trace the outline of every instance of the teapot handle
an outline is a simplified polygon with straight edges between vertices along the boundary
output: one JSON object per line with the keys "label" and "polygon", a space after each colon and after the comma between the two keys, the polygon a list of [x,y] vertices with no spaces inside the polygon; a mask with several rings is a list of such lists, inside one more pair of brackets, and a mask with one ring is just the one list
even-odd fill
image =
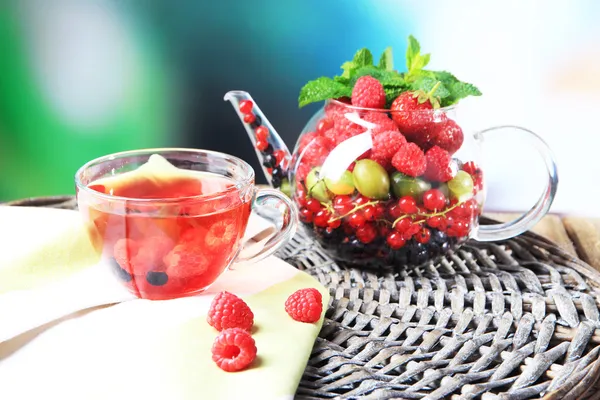
{"label": "teapot handle", "polygon": [[473,239],[484,242],[505,240],[518,235],[530,229],[542,218],[546,215],[552,204],[557,190],[558,182],[558,175],[557,168],[553,154],[545,142],[535,133],[527,129],[517,126],[504,125],[486,129],[476,134],[477,138],[484,138],[492,132],[497,132],[506,129],[512,129],[518,131],[523,139],[527,141],[536,149],[545,165],[547,174],[547,180],[546,185],[541,195],[533,207],[528,211],[513,221],[499,224],[487,225],[480,225],[474,233]]}

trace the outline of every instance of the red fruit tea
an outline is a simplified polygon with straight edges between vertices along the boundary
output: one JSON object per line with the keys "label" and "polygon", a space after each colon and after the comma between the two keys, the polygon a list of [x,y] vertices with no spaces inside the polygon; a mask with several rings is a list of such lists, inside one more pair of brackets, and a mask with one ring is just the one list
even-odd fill
{"label": "red fruit tea", "polygon": [[79,206],[88,220],[86,225],[95,248],[99,251],[122,282],[138,297],[149,299],[169,299],[197,293],[212,284],[237,255],[250,213],[250,201],[242,198],[233,180],[216,174],[182,170],[181,175],[172,174],[166,179],[159,179],[155,176],[140,174],[125,174],[89,183],[88,188],[109,195],[100,200],[79,192]]}

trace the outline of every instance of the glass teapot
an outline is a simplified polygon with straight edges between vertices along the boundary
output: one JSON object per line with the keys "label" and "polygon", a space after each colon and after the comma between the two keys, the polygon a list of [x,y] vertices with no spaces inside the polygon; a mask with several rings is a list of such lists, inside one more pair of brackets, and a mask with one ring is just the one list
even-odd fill
{"label": "glass teapot", "polygon": [[[429,110],[408,111],[354,107],[343,99],[327,100],[321,109],[308,121],[291,153],[249,94],[243,91],[230,91],[224,97],[231,102],[244,125],[269,182],[289,195],[299,209],[301,222],[305,229],[334,260],[361,266],[417,266],[441,256],[470,239],[481,241],[496,241],[511,238],[529,229],[549,211],[555,195],[558,182],[557,169],[551,152],[543,140],[529,130],[514,126],[500,126],[473,133],[463,131],[456,115],[456,106]],[[505,129],[514,129],[539,152],[547,170],[547,181],[543,192],[533,207],[514,221],[493,225],[479,225],[479,220],[486,194],[485,175],[481,169],[480,150],[484,138]]]}

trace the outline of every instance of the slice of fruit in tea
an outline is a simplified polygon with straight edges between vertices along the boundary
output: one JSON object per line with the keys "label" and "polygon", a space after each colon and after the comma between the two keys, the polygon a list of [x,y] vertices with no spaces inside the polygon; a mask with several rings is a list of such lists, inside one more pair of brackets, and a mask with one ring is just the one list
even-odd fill
{"label": "slice of fruit in tea", "polygon": [[197,178],[199,172],[177,168],[162,156],[153,153],[146,163],[132,171],[100,179],[92,183],[89,188],[102,188],[104,193],[116,196],[144,199],[175,198],[195,196],[203,193],[203,181]]}

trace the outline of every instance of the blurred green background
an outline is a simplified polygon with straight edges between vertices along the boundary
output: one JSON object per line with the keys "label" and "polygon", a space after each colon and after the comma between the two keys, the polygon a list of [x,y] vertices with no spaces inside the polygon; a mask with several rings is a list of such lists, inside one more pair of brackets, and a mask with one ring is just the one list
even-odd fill
{"label": "blurred green background", "polygon": [[[320,76],[338,74],[339,66],[363,46],[379,54],[387,45],[394,48],[396,66],[403,67],[407,36],[412,32],[420,41],[424,51],[432,53],[430,68],[449,70],[462,79],[476,84],[484,95],[461,106],[475,129],[497,124],[520,124],[536,131],[551,145],[559,163],[561,182],[553,211],[600,213],[595,200],[600,197],[600,185],[592,184],[600,174],[597,149],[600,144],[595,117],[600,104],[600,2],[589,0],[533,0],[526,2],[518,0],[420,0],[292,0],[214,1],[171,0],[0,0],[0,201],[27,197],[74,193],[73,176],[79,166],[93,158],[121,150],[165,146],[183,146],[224,151],[243,158],[259,169],[252,147],[230,104],[222,100],[227,90],[248,90],[290,147],[318,105],[297,109],[297,94],[305,82]],[[540,179],[529,166],[531,152],[517,158],[521,144],[501,140],[486,162],[489,193],[486,210],[527,210],[538,196]]]}
{"label": "blurred green background", "polygon": [[283,2],[266,0],[243,2],[228,0],[216,2],[180,1],[169,2],[89,0],[58,0],[50,2],[26,0],[3,2],[0,10],[0,201],[25,197],[74,193],[73,176],[77,168],[88,160],[112,152],[143,147],[182,146],[220,150],[242,157],[258,167],[249,142],[229,104],[223,101],[224,93],[235,88],[250,91],[291,147],[314,108],[299,111],[296,101],[299,89],[306,81],[322,74],[336,74],[342,61],[351,56],[358,46],[369,46],[379,51],[389,44],[395,44],[402,53],[411,24],[399,19],[392,39],[377,22],[377,15],[369,15],[369,3],[302,1]]}

